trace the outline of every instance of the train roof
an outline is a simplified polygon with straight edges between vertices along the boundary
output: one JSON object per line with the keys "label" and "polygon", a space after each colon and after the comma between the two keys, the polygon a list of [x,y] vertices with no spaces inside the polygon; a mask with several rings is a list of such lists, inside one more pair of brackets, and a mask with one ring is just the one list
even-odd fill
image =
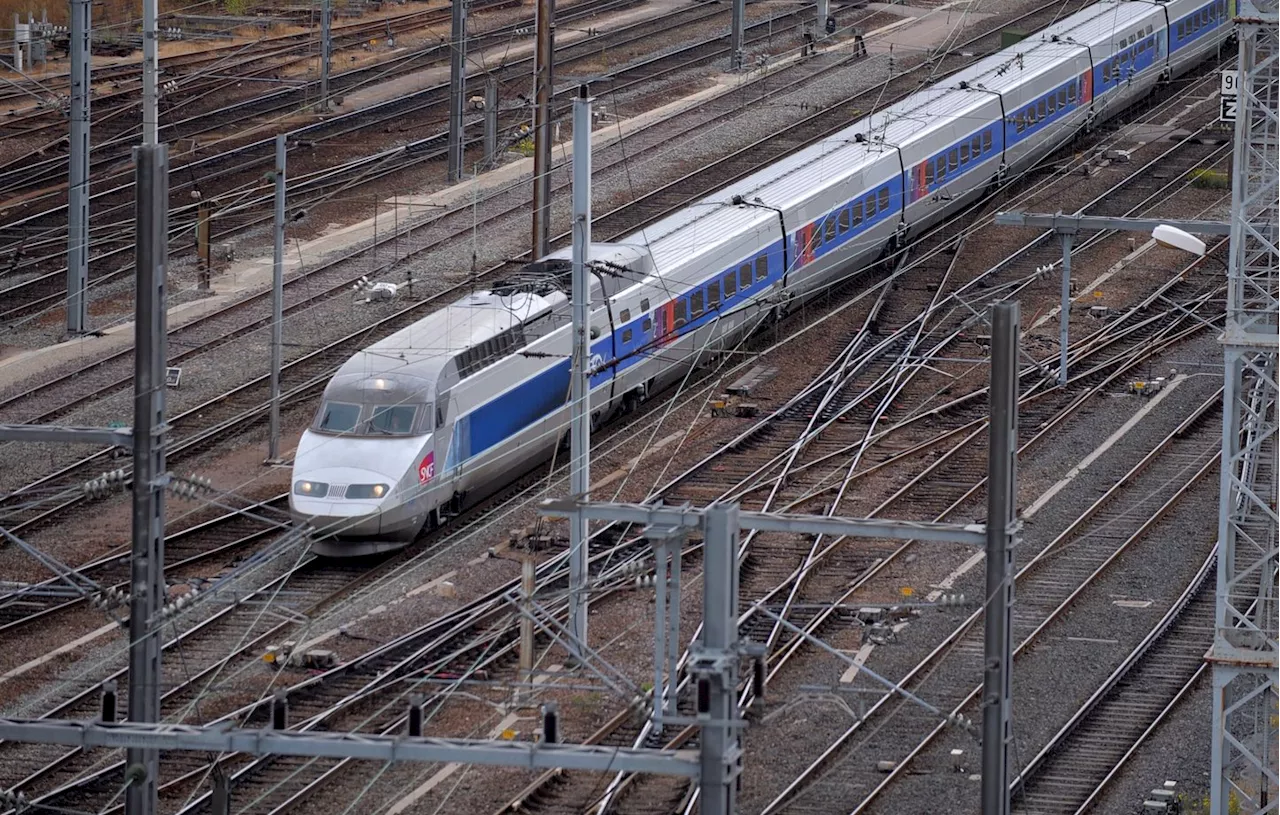
{"label": "train roof", "polygon": [[1142,0],[1104,0],[1042,30],[1035,39],[1051,41],[1056,37],[1063,41],[1093,46],[1111,42],[1118,32],[1133,24],[1146,21],[1154,14],[1159,14],[1160,24],[1163,24],[1162,5]]}
{"label": "train roof", "polygon": [[347,391],[362,382],[392,375],[417,381],[414,387],[418,391],[433,386],[445,366],[461,352],[508,330],[517,324],[549,308],[548,302],[536,294],[517,292],[504,296],[485,291],[469,295],[423,318],[358,352],[342,365],[326,390],[328,397],[339,391]]}

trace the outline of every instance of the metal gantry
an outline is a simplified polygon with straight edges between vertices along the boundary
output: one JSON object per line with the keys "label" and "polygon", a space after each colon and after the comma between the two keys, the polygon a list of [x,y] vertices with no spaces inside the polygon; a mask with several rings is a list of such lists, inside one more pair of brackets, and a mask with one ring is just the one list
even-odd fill
{"label": "metal gantry", "polygon": [[1278,272],[1280,253],[1277,248],[1280,125],[1277,110],[1280,49],[1275,0],[1255,0],[1253,9],[1242,8],[1237,22],[1239,91],[1234,151],[1230,256],[1225,330],[1223,334],[1225,384],[1215,636],[1208,658],[1213,666],[1213,721],[1211,813],[1217,815],[1277,812],[1277,526],[1277,390]]}

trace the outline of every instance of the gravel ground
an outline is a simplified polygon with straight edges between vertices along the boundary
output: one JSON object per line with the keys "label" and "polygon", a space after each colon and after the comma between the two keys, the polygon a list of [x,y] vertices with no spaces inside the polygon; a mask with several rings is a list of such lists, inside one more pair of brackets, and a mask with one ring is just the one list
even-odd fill
{"label": "gravel ground", "polygon": [[[462,569],[461,578],[456,582],[457,592],[456,600],[460,603],[483,586],[492,585],[491,581],[514,575],[514,564],[491,558],[481,563],[471,563],[483,549],[486,541],[473,538],[464,545],[461,541],[451,546],[447,545],[434,549],[411,568],[403,570],[396,582],[388,582],[361,594],[342,606],[342,611],[314,624],[312,628],[321,630],[330,622],[362,616],[370,608],[386,603],[387,598],[397,596],[411,588],[421,585],[432,577],[452,569]],[[1067,437],[1060,442],[1055,436],[1052,447],[1066,451],[1059,454],[1071,461],[1069,454],[1080,450],[1077,445],[1090,438],[1098,440],[1110,432],[1106,427],[1119,426],[1133,400],[1115,399],[1112,403],[1118,408],[1111,414],[1102,406],[1085,420],[1079,419],[1071,424],[1076,436],[1069,436],[1071,430],[1060,431]],[[357,631],[361,636],[384,637],[405,626],[422,620],[424,615],[431,614],[447,604],[438,601],[454,598],[425,597],[420,603],[407,601],[384,614],[360,622]],[[800,735],[807,734],[811,739],[817,727],[838,724],[839,706],[827,702],[825,707],[800,704],[800,725],[788,715],[778,716],[777,723]],[[664,168],[652,166],[658,162],[651,161],[643,165],[626,167],[628,172],[612,179],[613,193],[619,200],[632,195],[631,184],[636,184],[639,190],[646,181],[653,187],[664,177],[657,173]],[[433,259],[431,266],[421,266],[415,274],[420,279],[434,268],[465,268],[469,263],[468,251],[470,247],[461,242],[456,251],[460,254],[450,266],[448,254]],[[223,382],[234,381],[235,369],[223,359],[219,364],[211,364],[203,368],[197,367],[197,381],[216,380]],[[340,309],[335,316],[313,315],[316,333],[334,319],[341,321],[344,316],[351,320],[346,325],[356,325],[374,309],[347,308],[345,316]],[[479,784],[475,783],[476,773],[465,774],[462,779],[471,779],[465,786],[481,797],[487,796],[495,800],[503,796],[495,794],[496,783],[492,783],[487,771]],[[727,134],[724,128],[699,140],[700,147],[703,140],[713,142],[723,138],[719,152],[728,152],[731,144],[737,144],[738,129],[735,125],[733,134]],[[778,110],[787,110],[780,103],[761,108],[759,119],[773,119],[772,127],[784,126],[781,122],[787,117]],[[499,528],[517,526],[533,519],[527,509],[493,525]],[[834,659],[829,666],[819,659],[814,661],[811,673],[815,678],[827,677],[824,684],[830,685],[829,675]],[[667,427],[676,428],[684,427],[696,409],[689,409],[672,416]],[[247,342],[232,356],[245,357],[246,350],[252,352],[255,358],[265,358],[265,345],[250,346]],[[1053,478],[1052,460],[1038,454],[1033,465],[1042,465],[1044,472],[1040,477],[1047,481]],[[775,752],[764,765],[748,761],[750,766],[782,765],[792,754],[779,756]],[[830,99],[838,91],[842,94],[847,92],[848,87],[834,88],[831,81],[818,82]],[[469,799],[461,786],[450,801],[453,806],[464,806]],[[514,234],[524,225],[512,223],[509,240],[506,245],[518,245],[524,236]],[[500,243],[499,236],[486,236],[485,245],[474,247],[478,250],[490,250]],[[636,609],[621,604],[618,619],[626,619],[636,615]],[[710,444],[710,436],[688,445],[688,453]],[[611,605],[609,614],[600,621],[599,630],[608,631],[613,614]],[[647,657],[646,648],[638,648],[634,656],[637,665]],[[792,688],[798,689],[804,682],[788,676]],[[1024,488],[1037,476],[1031,471],[1023,482]],[[627,461],[628,448],[616,454],[621,461]],[[640,491],[634,483],[625,491],[624,495]],[[500,259],[503,255],[494,249],[489,260]],[[686,619],[685,629],[692,632],[692,619]],[[605,457],[605,467],[598,471],[607,473],[610,459]],[[783,690],[783,698],[793,698],[786,695],[788,685],[779,685]],[[927,584],[929,577],[922,575],[917,579]],[[433,811],[432,806],[412,811]],[[695,600],[691,599],[686,608],[694,607]],[[480,811],[465,807],[456,811]],[[807,728],[803,726],[805,719],[813,725]],[[688,163],[695,163],[700,159],[695,156]],[[1180,352],[1179,365],[1186,355]],[[699,153],[701,160],[705,160],[707,154]],[[608,184],[601,194],[608,195]],[[184,372],[184,391],[188,374]],[[769,126],[762,126],[761,132],[766,132]],[[194,395],[190,397],[191,403],[199,397]],[[628,650],[619,647],[618,653]],[[844,634],[833,634],[837,639]],[[648,615],[641,614],[639,620]],[[624,657],[617,657],[621,663]],[[948,566],[940,572],[945,573]],[[924,565],[917,561],[915,565]]]}

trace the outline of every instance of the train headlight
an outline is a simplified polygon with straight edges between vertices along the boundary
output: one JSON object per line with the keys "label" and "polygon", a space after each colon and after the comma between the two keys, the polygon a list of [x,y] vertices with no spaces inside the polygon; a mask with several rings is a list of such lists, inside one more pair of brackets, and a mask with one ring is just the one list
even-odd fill
{"label": "train headlight", "polygon": [[294,483],[294,493],[306,497],[322,498],[326,496],[329,488],[327,483],[300,480]]}
{"label": "train headlight", "polygon": [[383,497],[389,492],[389,486],[385,484],[367,484],[363,485],[352,485],[347,488],[346,497],[350,499],[378,499]]}

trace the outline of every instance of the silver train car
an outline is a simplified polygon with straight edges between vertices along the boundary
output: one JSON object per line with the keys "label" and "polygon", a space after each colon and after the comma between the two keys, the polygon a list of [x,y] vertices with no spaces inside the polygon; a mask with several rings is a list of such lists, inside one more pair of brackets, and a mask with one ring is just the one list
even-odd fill
{"label": "silver train car", "polygon": [[[955,214],[1008,176],[1034,164],[1087,128],[1107,119],[1217,52],[1230,32],[1234,3],[1229,0],[1104,0],[706,198],[629,237],[591,245],[591,408],[594,421],[635,408],[769,319],[779,317],[836,280],[869,265],[925,229]],[[316,528],[315,551],[328,556],[351,556],[396,549],[546,460],[564,440],[568,422],[570,334],[570,262],[567,248],[531,264],[511,280],[465,297],[354,355],[328,384],[312,426],[302,434],[293,469],[290,509],[296,521]]]}

